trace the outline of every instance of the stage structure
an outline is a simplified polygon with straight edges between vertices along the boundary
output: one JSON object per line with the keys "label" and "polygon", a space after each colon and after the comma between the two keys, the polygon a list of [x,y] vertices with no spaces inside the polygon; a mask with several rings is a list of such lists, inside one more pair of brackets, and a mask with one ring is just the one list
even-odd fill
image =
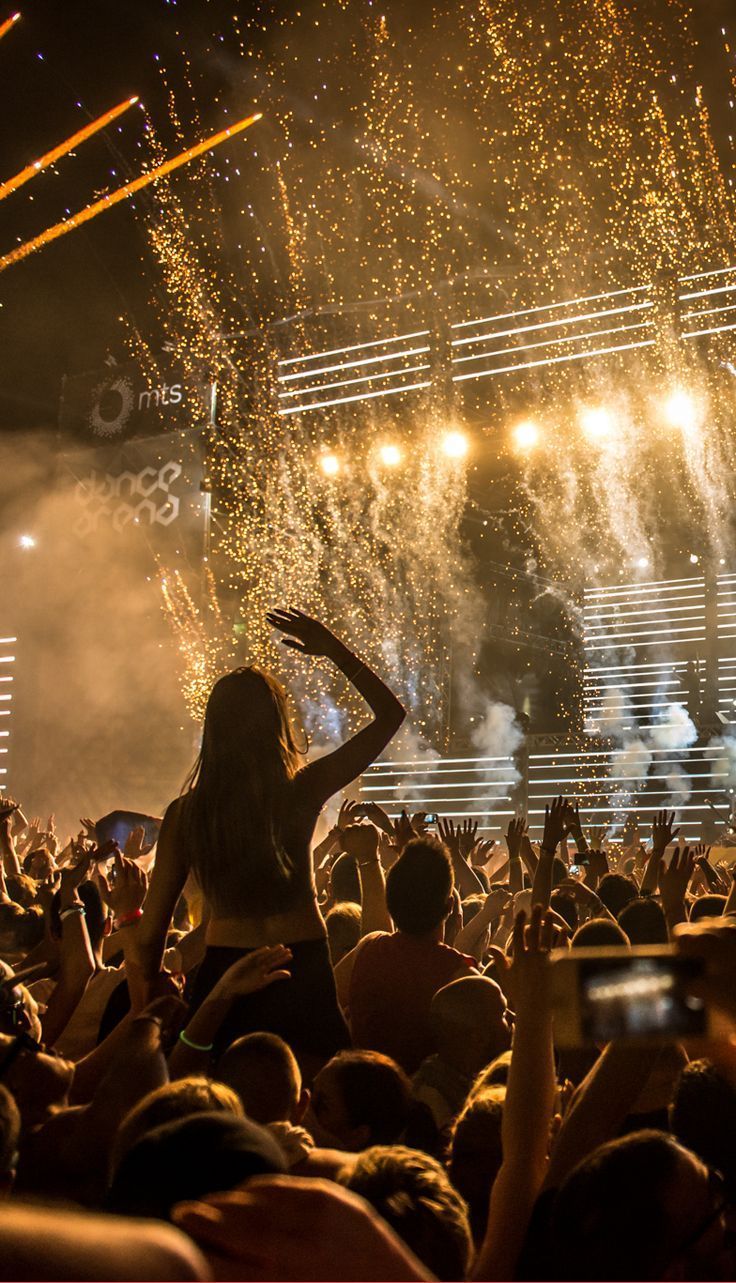
{"label": "stage structure", "polygon": [[[653,811],[667,802],[680,811],[688,837],[698,837],[712,815],[706,797],[726,806],[731,769],[723,755],[736,689],[736,576],[723,564],[678,580],[624,583],[588,588],[580,604],[584,621],[584,720],[580,736],[527,735],[515,758],[425,754],[419,759],[379,763],[362,781],[363,794],[395,813],[403,806],[478,820],[483,831],[499,832],[518,806],[527,806],[533,830],[538,831],[545,799],[560,791],[581,797],[583,814],[592,824],[614,811],[619,825],[632,812],[647,824]],[[274,396],[280,418],[313,423],[317,438],[328,448],[333,427],[346,419],[358,427],[368,404],[431,405],[461,422],[473,388],[510,386],[529,398],[529,382],[560,367],[634,359],[663,344],[691,346],[730,383],[736,369],[724,356],[720,336],[736,332],[736,264],[511,310],[500,305],[502,278],[483,276],[447,283],[428,294],[310,311],[269,328]],[[63,430],[103,444],[156,431],[158,443],[190,417],[183,377],[174,369],[153,386],[140,369],[117,368],[66,383],[60,420]],[[166,526],[169,480],[144,460],[136,473],[141,494],[111,521],[141,519]],[[693,730],[657,738],[661,710],[675,704]],[[231,335],[238,366],[247,379],[249,345],[255,331]],[[213,388],[210,401],[200,413],[216,433]],[[554,638],[534,637],[536,648],[560,646]],[[79,493],[102,493],[96,481]]]}

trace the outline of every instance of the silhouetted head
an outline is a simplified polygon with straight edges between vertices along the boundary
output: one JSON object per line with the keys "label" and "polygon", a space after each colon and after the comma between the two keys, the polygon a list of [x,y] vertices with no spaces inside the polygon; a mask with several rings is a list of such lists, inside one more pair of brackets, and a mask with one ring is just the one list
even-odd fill
{"label": "silhouetted head", "polygon": [[387,906],[397,929],[410,935],[423,935],[437,929],[449,914],[454,881],[452,866],[446,847],[437,838],[426,836],[410,840],[389,872],[386,883]]}
{"label": "silhouetted head", "polygon": [[272,675],[256,666],[237,668],[218,680],[211,691],[206,708],[198,778],[216,763],[224,763],[257,753],[280,762],[287,777],[295,773],[298,763],[298,752],[288,712],[286,690]]}

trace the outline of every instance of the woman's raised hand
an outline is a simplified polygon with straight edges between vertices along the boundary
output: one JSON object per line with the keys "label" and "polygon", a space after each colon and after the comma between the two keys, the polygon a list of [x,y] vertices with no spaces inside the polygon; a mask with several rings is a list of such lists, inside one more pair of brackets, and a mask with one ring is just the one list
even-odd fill
{"label": "woman's raised hand", "polygon": [[322,655],[331,656],[339,644],[337,638],[324,624],[298,610],[291,609],[278,609],[267,613],[266,618],[271,625],[280,631],[290,635],[281,639],[283,645],[304,654],[317,656]]}

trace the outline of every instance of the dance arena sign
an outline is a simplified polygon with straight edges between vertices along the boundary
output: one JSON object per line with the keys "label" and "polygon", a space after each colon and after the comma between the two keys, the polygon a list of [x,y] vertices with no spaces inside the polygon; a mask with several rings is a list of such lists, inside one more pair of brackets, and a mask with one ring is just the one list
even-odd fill
{"label": "dance arena sign", "polygon": [[215,384],[187,380],[181,368],[165,354],[156,361],[155,374],[136,363],[112,366],[104,370],[68,377],[64,381],[59,412],[59,430],[66,436],[73,436],[90,444],[104,445],[199,427],[213,421],[215,406]]}
{"label": "dance arena sign", "polygon": [[73,487],[74,515],[72,526],[75,534],[83,539],[110,530],[118,534],[137,531],[153,538],[157,546],[168,527],[174,527],[179,542],[189,527],[202,528],[205,499],[201,486],[203,472],[201,434],[187,432],[145,441],[135,441],[64,456],[64,470]]}

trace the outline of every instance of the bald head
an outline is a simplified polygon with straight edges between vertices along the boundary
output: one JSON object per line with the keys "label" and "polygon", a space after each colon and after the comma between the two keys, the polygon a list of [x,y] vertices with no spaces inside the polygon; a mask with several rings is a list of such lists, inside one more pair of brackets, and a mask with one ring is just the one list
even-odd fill
{"label": "bald head", "polygon": [[433,997],[430,1011],[432,1028],[438,1048],[443,1052],[454,1044],[460,1043],[472,1051],[480,1069],[509,1046],[510,1032],[507,1003],[502,991],[496,982],[485,976],[474,975],[460,978],[443,987]]}

